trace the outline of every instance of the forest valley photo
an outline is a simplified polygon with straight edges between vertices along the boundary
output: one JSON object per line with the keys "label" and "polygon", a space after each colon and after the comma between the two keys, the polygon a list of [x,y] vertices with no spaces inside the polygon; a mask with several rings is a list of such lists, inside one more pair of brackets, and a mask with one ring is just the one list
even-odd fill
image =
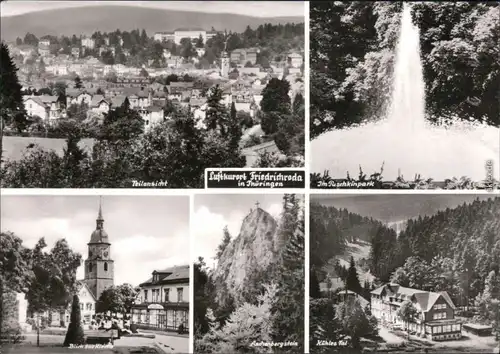
{"label": "forest valley photo", "polygon": [[[310,4],[311,109],[310,123],[311,143],[311,186],[315,188],[319,182],[340,179],[373,181],[377,188],[430,189],[482,189],[499,185],[499,94],[500,74],[499,57],[500,10],[495,3],[478,2],[362,2],[317,1]],[[485,164],[491,159],[493,167],[491,180],[487,175]]]}
{"label": "forest valley photo", "polygon": [[[432,202],[406,195],[402,203],[411,203],[414,198],[415,208],[426,208],[426,214],[395,223],[382,222],[373,217],[363,216],[335,206],[335,199],[327,206],[319,200],[311,203],[310,210],[311,263],[310,270],[310,343],[315,352],[329,352],[345,347],[359,350],[364,347],[380,350],[395,346],[441,352],[460,347],[466,352],[474,351],[489,352],[497,345],[500,336],[500,198],[461,198],[454,207],[428,208]],[[493,336],[488,338],[488,345],[474,342],[473,335],[463,333],[457,341],[434,342],[402,331],[399,338],[378,319],[373,316],[373,290],[385,284],[397,284],[410,290],[435,294],[447,293],[450,301],[455,307],[455,319],[476,326],[490,327]],[[378,210],[382,213],[396,208],[409,210],[414,207],[396,205],[397,199],[391,197],[389,210],[380,197]],[[330,340],[337,348],[317,346],[318,341]],[[386,331],[390,331],[397,340],[397,344],[388,344]],[[403,308],[395,317],[405,319]],[[367,205],[362,207],[365,211],[371,208]],[[362,199],[355,202],[362,204]]]}
{"label": "forest valley photo", "polygon": [[[243,221],[239,235],[233,239],[226,228],[216,256],[217,266],[209,269],[201,257],[194,265],[194,351],[202,353],[229,353],[244,352],[249,353],[304,352],[304,217],[303,202],[296,195],[285,195],[283,199],[283,212],[277,221],[267,212],[260,208],[251,211]],[[273,343],[275,347],[254,345],[262,342]],[[280,348],[277,344],[285,344]]]}

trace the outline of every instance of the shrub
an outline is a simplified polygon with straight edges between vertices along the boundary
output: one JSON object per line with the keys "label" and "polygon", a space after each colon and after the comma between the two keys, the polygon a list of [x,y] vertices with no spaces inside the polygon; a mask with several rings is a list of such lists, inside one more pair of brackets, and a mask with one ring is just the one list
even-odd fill
{"label": "shrub", "polygon": [[71,313],[70,322],[66,336],[64,342],[64,346],[67,347],[71,344],[82,345],[85,343],[85,340],[83,328],[81,324],[81,316],[79,300],[78,296],[74,294]]}

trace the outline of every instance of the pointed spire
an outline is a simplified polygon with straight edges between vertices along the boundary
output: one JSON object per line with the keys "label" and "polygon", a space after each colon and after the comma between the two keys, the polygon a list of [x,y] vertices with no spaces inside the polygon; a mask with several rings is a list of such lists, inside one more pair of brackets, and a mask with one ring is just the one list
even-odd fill
{"label": "pointed spire", "polygon": [[102,196],[100,196],[99,199],[99,207],[98,216],[97,220],[102,220],[102,221],[104,220],[102,216]]}

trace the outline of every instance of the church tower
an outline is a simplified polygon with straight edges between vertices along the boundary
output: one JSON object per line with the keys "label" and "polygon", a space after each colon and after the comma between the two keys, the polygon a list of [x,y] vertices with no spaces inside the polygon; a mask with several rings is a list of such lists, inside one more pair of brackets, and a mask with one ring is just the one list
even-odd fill
{"label": "church tower", "polygon": [[111,245],[108,236],[103,227],[104,220],[102,214],[102,206],[100,200],[99,207],[98,216],[96,220],[96,228],[91,235],[90,241],[88,244],[88,256],[84,263],[85,267],[84,275],[85,273],[84,281],[89,288],[98,299],[104,290],[114,285],[114,262],[111,257]]}
{"label": "church tower", "polygon": [[225,50],[221,54],[221,68],[220,73],[221,77],[228,77],[230,66],[230,62],[228,54]]}

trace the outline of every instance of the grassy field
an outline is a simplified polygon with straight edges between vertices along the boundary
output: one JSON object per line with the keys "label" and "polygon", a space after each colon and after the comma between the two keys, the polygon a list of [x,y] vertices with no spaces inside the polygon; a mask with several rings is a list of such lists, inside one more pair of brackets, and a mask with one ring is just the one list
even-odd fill
{"label": "grassy field", "polygon": [[[62,156],[66,143],[65,139],[48,138],[30,137],[4,136],[3,139],[3,160],[19,160],[21,159],[26,148],[31,144],[39,145],[42,149],[55,151],[58,155]],[[79,144],[79,146],[87,151],[91,152],[94,144],[94,139],[82,139]]]}

